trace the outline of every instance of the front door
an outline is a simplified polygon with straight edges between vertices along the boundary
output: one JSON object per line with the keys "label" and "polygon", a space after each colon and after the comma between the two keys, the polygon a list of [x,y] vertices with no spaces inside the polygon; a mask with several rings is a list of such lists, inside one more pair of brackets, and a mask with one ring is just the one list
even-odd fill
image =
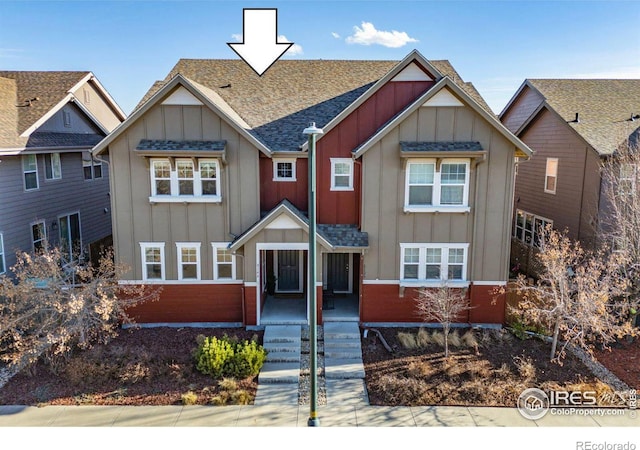
{"label": "front door", "polygon": [[277,250],[277,269],[276,292],[302,292],[301,282],[300,265],[300,250]]}
{"label": "front door", "polygon": [[350,293],[352,290],[350,286],[350,268],[352,255],[348,253],[329,253],[327,256],[327,287],[336,293]]}

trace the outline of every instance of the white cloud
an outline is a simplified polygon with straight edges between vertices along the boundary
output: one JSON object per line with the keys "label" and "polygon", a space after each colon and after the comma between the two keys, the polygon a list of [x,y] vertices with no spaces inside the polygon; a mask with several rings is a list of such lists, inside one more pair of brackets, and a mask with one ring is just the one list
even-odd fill
{"label": "white cloud", "polygon": [[341,35],[335,32],[333,32],[331,33],[334,38],[339,39],[340,39],[341,36],[339,36]]}
{"label": "white cloud", "polygon": [[236,33],[231,35],[231,38],[238,42],[242,42],[243,40],[243,36],[242,34],[238,34]]}
{"label": "white cloud", "polygon": [[411,42],[418,42],[418,40],[410,37],[406,32],[400,32],[395,30],[389,31],[381,31],[376,29],[372,23],[368,22],[362,22],[361,27],[354,26],[354,34],[346,38],[346,42],[350,44],[371,45],[376,44],[391,48],[399,48]]}
{"label": "white cloud", "polygon": [[[299,45],[294,43],[287,51],[285,54],[292,56],[300,55],[304,54],[302,46]],[[278,35],[277,40],[278,43],[288,43],[290,42],[286,37],[285,35]]]}

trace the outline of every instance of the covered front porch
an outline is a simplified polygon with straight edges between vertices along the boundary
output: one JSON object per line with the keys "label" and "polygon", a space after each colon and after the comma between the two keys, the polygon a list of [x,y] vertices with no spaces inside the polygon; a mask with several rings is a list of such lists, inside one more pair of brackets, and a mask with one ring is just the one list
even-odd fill
{"label": "covered front porch", "polygon": [[[307,316],[307,301],[306,297],[289,298],[267,295],[265,299],[261,317],[261,325],[304,325],[308,324]],[[359,299],[357,294],[338,294],[328,301],[323,295],[322,322],[359,321]]]}

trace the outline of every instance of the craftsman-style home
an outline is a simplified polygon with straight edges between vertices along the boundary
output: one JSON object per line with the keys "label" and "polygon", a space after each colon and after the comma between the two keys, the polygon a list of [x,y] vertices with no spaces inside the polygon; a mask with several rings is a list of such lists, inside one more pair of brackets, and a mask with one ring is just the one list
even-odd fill
{"label": "craftsman-style home", "polygon": [[108,169],[102,161],[92,157],[91,149],[112,130],[125,119],[125,115],[101,84],[91,72],[66,72],[0,71],[0,273],[10,273],[10,268],[16,263],[16,251],[37,251],[47,243],[59,247],[68,258],[97,258],[101,244],[110,245],[111,227]]}
{"label": "craftsman-style home", "polygon": [[607,204],[606,185],[601,174],[602,161],[613,156],[620,147],[638,141],[640,128],[640,80],[610,79],[526,79],[501,113],[500,118],[504,125],[536,152],[530,160],[518,166],[515,191],[512,261],[526,272],[541,238],[541,229],[548,224],[559,230],[567,230],[570,237],[589,247],[598,244],[599,229],[606,224]]}
{"label": "craftsman-style home", "polygon": [[[515,163],[532,152],[499,122],[472,85],[463,81],[448,61],[430,61],[414,51],[400,61],[279,60],[260,78],[241,60],[180,60],[164,80],[154,85],[127,120],[93,149],[95,157],[109,156],[116,258],[131,266],[123,283],[163,285],[161,300],[139,306],[134,312],[138,322],[169,323],[223,323],[259,326],[277,322],[277,311],[288,311],[304,324],[309,320],[304,298],[308,289],[318,289],[318,321],[352,320],[364,323],[419,323],[414,302],[417,288],[444,285],[466,288],[473,308],[467,318],[470,323],[503,323],[505,300],[492,294],[495,287],[507,284]],[[308,243],[308,157],[306,137],[302,132],[312,121],[324,131],[317,139],[317,286],[308,286],[305,275]]]}

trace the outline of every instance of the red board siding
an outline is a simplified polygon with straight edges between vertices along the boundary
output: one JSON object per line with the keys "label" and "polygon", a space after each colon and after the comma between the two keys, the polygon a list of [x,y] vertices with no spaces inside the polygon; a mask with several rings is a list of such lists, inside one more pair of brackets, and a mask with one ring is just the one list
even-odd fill
{"label": "red board siding", "polygon": [[371,136],[394,116],[405,108],[414,100],[432,86],[434,82],[390,82],[382,87],[320,140],[317,147],[318,160],[317,168],[318,208],[318,223],[353,224],[360,224],[360,167],[357,163],[354,168],[354,191],[331,191],[331,158],[351,158],[351,151]]}
{"label": "red board siding", "polygon": [[244,313],[244,324],[248,326],[256,326],[256,287],[249,286],[247,287],[243,287],[244,293],[244,306],[245,304]]}
{"label": "red board siding", "polygon": [[139,323],[226,322],[243,322],[242,295],[242,285],[237,284],[231,285],[211,285],[201,284],[197,285],[182,284],[178,285],[163,285],[159,301],[145,303],[132,308],[128,313]]}
{"label": "red board siding", "polygon": [[495,291],[500,286],[490,285],[473,285],[470,287],[471,297],[471,306],[475,308],[470,310],[470,323],[493,323],[504,324],[505,318],[505,306],[506,294],[496,294]]}
{"label": "red board siding", "polygon": [[[403,296],[399,295],[401,288],[397,285],[362,284],[361,314],[361,322],[405,322],[410,323],[423,322],[417,314],[415,301],[417,297],[417,288],[405,288]],[[473,308],[460,320],[461,322],[503,324],[505,315],[505,295],[495,295],[494,291],[497,286],[473,286],[469,288],[470,302]]]}
{"label": "red board siding", "polygon": [[261,210],[268,211],[274,208],[282,199],[287,199],[302,211],[307,211],[308,197],[308,162],[306,158],[298,158],[296,164],[296,182],[273,181],[273,160],[269,158],[261,156],[259,161],[260,165],[260,192]]}

